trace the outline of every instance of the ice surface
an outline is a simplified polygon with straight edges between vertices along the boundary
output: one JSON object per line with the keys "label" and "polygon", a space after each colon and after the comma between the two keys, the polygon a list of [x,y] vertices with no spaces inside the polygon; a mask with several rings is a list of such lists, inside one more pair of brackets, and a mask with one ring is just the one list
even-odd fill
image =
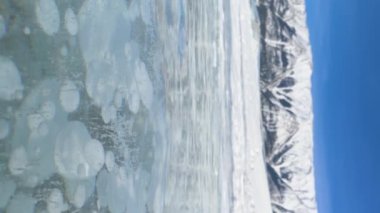
{"label": "ice surface", "polygon": [[6,178],[1,178],[0,181],[0,187],[1,191],[0,196],[0,209],[5,208],[9,200],[15,191],[16,189],[16,185],[14,181],[10,179]]}
{"label": "ice surface", "polygon": [[7,28],[6,30],[6,24],[4,19],[2,15],[0,15],[0,40],[6,33]]}
{"label": "ice surface", "polygon": [[56,4],[54,0],[38,0],[36,3],[36,9],[35,9],[37,20],[40,26],[46,34],[50,36],[58,32],[60,25],[60,16],[59,11]]}
{"label": "ice surface", "polygon": [[70,8],[68,8],[65,12],[65,25],[66,29],[69,33],[69,34],[73,36],[77,34],[78,30],[78,24],[76,15],[72,9]]}
{"label": "ice surface", "polygon": [[42,117],[46,120],[52,120],[54,118],[56,110],[55,105],[55,103],[51,101],[47,101],[42,104],[40,109],[39,112]]}
{"label": "ice surface", "polygon": [[31,31],[29,27],[24,27],[24,30],[23,31],[25,35],[30,35]]}
{"label": "ice surface", "polygon": [[5,57],[1,56],[0,57],[0,99],[8,101],[20,99],[22,98],[23,85],[22,85],[18,70],[14,63],[9,59]]}
{"label": "ice surface", "polygon": [[99,204],[101,206],[108,207],[111,212],[118,213],[122,213],[126,211],[127,207],[126,199],[129,195],[129,192],[131,189],[130,181],[126,177],[126,176],[122,174],[122,170],[118,170],[113,173],[110,173],[103,169],[98,176],[96,185],[97,185]]}
{"label": "ice surface", "polygon": [[8,121],[4,119],[0,119],[0,140],[6,138],[9,134],[10,130],[10,126]]}
{"label": "ice surface", "polygon": [[37,202],[29,195],[28,195],[21,193],[15,193],[17,194],[13,196],[6,209],[6,212],[9,213],[30,213],[34,212],[34,204]]}

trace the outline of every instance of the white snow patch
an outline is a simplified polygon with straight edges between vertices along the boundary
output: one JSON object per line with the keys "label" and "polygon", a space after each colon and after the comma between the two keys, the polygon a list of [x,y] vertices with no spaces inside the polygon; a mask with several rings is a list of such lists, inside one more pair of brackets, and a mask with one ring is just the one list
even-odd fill
{"label": "white snow patch", "polygon": [[69,113],[75,111],[78,107],[80,100],[80,95],[78,90],[76,86],[72,81],[68,80],[66,80],[63,84],[60,90],[60,94],[59,96],[61,104],[64,110]]}
{"label": "white snow patch", "polygon": [[12,151],[8,164],[8,167],[12,175],[19,175],[23,174],[26,169],[27,169],[28,161],[27,153],[24,147],[22,146],[20,146]]}
{"label": "white snow patch", "polygon": [[260,41],[254,36],[259,30],[258,25],[251,25],[259,21],[252,14],[251,6],[249,1],[237,1],[231,5],[231,38],[231,70],[230,74],[231,88],[231,117],[232,127],[231,131],[232,143],[232,156],[233,168],[232,179],[233,205],[232,212],[241,213],[272,213],[271,201],[264,157],[262,151],[255,155],[254,150],[263,150],[263,142],[260,119],[261,119],[259,77],[259,63]]}
{"label": "white snow patch", "polygon": [[54,0],[39,0],[37,3],[36,8],[36,12],[37,20],[40,26],[46,34],[51,36],[52,35],[58,32],[60,24],[60,18],[58,9]]}
{"label": "white snow patch", "polygon": [[10,59],[0,56],[0,99],[8,101],[14,100],[23,98],[22,97],[22,92],[23,88],[17,67],[15,65]]}
{"label": "white snow patch", "polygon": [[78,25],[77,18],[74,12],[71,8],[68,8],[65,13],[65,25],[66,29],[69,33],[69,34],[73,36],[77,34],[78,30]]}
{"label": "white snow patch", "polygon": [[6,138],[8,135],[10,131],[10,126],[8,121],[4,119],[0,119],[0,140]]}

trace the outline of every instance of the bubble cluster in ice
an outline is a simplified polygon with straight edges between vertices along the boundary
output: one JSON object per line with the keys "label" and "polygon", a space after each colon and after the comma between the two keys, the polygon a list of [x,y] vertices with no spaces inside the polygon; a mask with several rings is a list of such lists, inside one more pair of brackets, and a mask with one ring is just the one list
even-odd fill
{"label": "bubble cluster in ice", "polygon": [[80,97],[79,92],[76,86],[73,81],[67,80],[63,83],[63,84],[60,89],[60,94],[59,96],[61,104],[63,108],[66,112],[72,112],[76,110],[78,106],[80,101]]}
{"label": "bubble cluster in ice", "polygon": [[[120,0],[99,2],[95,0],[87,0],[82,6],[78,15],[79,21],[79,38],[81,49],[86,66],[86,90],[88,94],[93,100],[96,105],[102,108],[102,118],[106,124],[116,118],[115,113],[116,109],[127,103],[130,111],[134,113],[138,113],[140,101],[150,110],[153,98],[153,86],[145,65],[140,58],[138,44],[130,38],[132,23],[137,16],[132,15],[138,7],[131,5],[127,8],[125,2]],[[143,19],[150,20],[148,16]]]}
{"label": "bubble cluster in ice", "polygon": [[24,173],[27,168],[28,164],[28,158],[27,153],[24,147],[22,146],[20,146],[12,151],[10,158],[9,157],[8,167],[12,175],[20,175]]}
{"label": "bubble cluster in ice", "polygon": [[111,212],[120,213],[125,212],[127,207],[126,203],[126,199],[129,194],[128,194],[131,189],[128,188],[132,187],[129,185],[130,181],[123,172],[123,170],[119,169],[114,173],[110,173],[106,170],[102,170],[98,175],[96,184],[98,195],[99,205],[102,207],[108,207]]}
{"label": "bubble cluster in ice", "polygon": [[66,29],[69,33],[71,35],[76,35],[78,31],[78,25],[77,18],[74,12],[71,8],[68,8],[65,13],[65,25]]}
{"label": "bubble cluster in ice", "polygon": [[59,11],[54,0],[38,0],[36,4],[36,10],[35,8],[37,20],[40,26],[46,34],[51,36],[52,35],[58,32],[60,24],[60,18]]}
{"label": "bubble cluster in ice", "polygon": [[138,60],[135,72],[135,76],[136,82],[140,96],[142,102],[145,106],[146,108],[150,109],[151,105],[152,105],[153,95],[153,87],[150,79],[146,69],[145,64]]}
{"label": "bubble cluster in ice", "polygon": [[113,153],[114,152],[108,151],[107,150],[105,157],[105,163],[106,167],[109,172],[112,172],[115,166],[115,157]]}
{"label": "bubble cluster in ice", "polygon": [[64,177],[70,179],[84,179],[94,177],[104,164],[104,151],[102,146],[99,141],[92,139],[91,138],[85,126],[81,122],[73,121],[75,122],[70,122],[62,129],[57,138],[56,141],[54,156],[55,162],[59,173]]}
{"label": "bubble cluster in ice", "polygon": [[30,35],[31,31],[29,27],[25,27],[23,30],[24,34],[26,35]]}
{"label": "bubble cluster in ice", "polygon": [[1,56],[0,57],[0,99],[8,101],[14,100],[22,98],[22,94],[23,88],[17,67],[15,65],[11,60],[5,57]]}
{"label": "bubble cluster in ice", "polygon": [[77,208],[81,208],[85,202],[86,200],[86,189],[84,185],[78,185],[75,191],[74,197],[73,199],[73,203]]}

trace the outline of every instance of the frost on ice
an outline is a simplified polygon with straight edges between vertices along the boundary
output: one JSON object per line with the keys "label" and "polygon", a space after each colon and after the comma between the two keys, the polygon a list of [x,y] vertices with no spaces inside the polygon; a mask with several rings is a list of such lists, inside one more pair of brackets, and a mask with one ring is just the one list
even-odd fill
{"label": "frost on ice", "polygon": [[58,9],[54,0],[38,0],[36,4],[36,14],[37,20],[40,26],[46,34],[50,36],[58,32],[60,24],[60,18]]}
{"label": "frost on ice", "polygon": [[23,98],[22,97],[23,85],[22,85],[18,70],[14,63],[9,59],[2,56],[0,56],[0,99],[8,101],[14,100]]}

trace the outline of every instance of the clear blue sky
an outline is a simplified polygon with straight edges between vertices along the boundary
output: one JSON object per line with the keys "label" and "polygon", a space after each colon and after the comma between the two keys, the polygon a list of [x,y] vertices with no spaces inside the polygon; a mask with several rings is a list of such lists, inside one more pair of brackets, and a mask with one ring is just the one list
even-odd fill
{"label": "clear blue sky", "polygon": [[317,191],[317,197],[320,213],[375,213],[380,212],[380,53],[380,0],[307,0],[308,21],[314,58],[313,89],[314,108],[315,167]]}

